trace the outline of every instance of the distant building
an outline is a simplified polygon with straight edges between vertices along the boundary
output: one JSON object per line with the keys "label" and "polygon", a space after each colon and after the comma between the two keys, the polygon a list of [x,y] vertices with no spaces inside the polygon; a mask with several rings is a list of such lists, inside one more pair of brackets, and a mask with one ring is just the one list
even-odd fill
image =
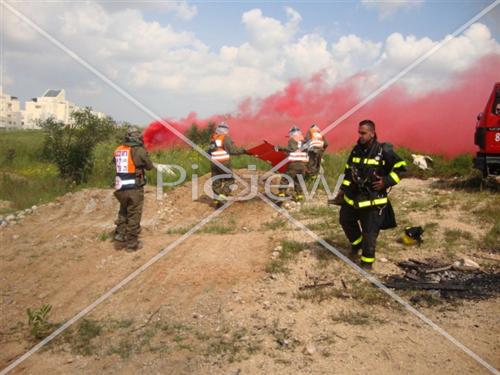
{"label": "distant building", "polygon": [[6,94],[4,94],[1,85],[0,88],[0,128],[21,128],[23,125],[23,113],[20,108],[20,102],[17,97]]}
{"label": "distant building", "polygon": [[[49,89],[40,97],[35,98],[25,102],[25,109],[21,110],[18,98],[10,95],[4,94],[0,86],[0,128],[34,129],[39,128],[38,123],[46,120],[50,118],[68,124],[71,122],[71,113],[83,109],[65,99],[65,90],[61,89]],[[105,113],[92,111],[93,114],[100,118],[106,117]]]}
{"label": "distant building", "polygon": [[51,117],[58,121],[69,123],[71,111],[72,112],[78,108],[75,105],[65,99],[65,90],[58,90],[48,89],[41,97],[35,98],[25,103],[24,122],[24,128],[37,128],[37,122],[46,120]]}

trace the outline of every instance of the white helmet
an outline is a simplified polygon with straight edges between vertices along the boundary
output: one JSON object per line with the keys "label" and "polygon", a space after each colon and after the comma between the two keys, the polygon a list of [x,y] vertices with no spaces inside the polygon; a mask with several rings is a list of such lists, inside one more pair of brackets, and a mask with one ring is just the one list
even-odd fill
{"label": "white helmet", "polygon": [[289,133],[290,137],[293,134],[298,132],[301,133],[301,131],[299,127],[295,125],[294,125],[290,128]]}
{"label": "white helmet", "polygon": [[219,123],[215,131],[216,131],[217,134],[228,134],[229,130],[229,125],[224,122],[220,122],[222,123]]}

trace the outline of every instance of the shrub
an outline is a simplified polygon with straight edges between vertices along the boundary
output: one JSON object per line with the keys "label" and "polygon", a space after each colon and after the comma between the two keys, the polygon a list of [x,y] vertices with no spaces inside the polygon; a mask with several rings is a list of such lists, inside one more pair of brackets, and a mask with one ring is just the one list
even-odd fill
{"label": "shrub", "polygon": [[48,304],[44,304],[40,309],[36,310],[27,309],[28,323],[30,327],[30,331],[32,336],[36,339],[40,339],[45,337],[49,334],[50,330],[53,326],[50,322],[49,324],[47,317],[52,308],[52,306]]}
{"label": "shrub", "polygon": [[42,128],[45,134],[45,141],[43,149],[43,155],[57,165],[61,177],[79,184],[87,181],[92,171],[94,163],[93,151],[96,145],[100,142],[109,138],[113,134],[114,126],[114,121],[110,118],[101,119],[92,113],[90,107],[80,111],[76,111],[71,114],[71,124],[65,124],[50,118],[44,121],[39,124]]}
{"label": "shrub", "polygon": [[216,127],[216,124],[210,121],[205,128],[200,128],[194,123],[188,128],[185,134],[187,138],[191,140],[194,143],[198,145],[208,145],[210,141],[210,138]]}

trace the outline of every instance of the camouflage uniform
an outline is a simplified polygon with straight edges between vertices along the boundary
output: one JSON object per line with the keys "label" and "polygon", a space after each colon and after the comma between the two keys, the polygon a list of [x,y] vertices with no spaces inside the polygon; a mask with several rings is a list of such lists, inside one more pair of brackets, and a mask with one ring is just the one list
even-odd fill
{"label": "camouflage uniform", "polygon": [[[212,189],[214,193],[218,196],[222,195],[226,197],[231,194],[231,187],[234,183],[234,178],[231,171],[231,164],[230,160],[223,162],[219,163],[223,165],[230,171],[229,173],[224,170],[215,163],[211,162],[211,173],[212,177],[223,175],[229,175],[224,178],[220,178],[213,180],[212,185]],[[245,149],[240,147],[235,146],[231,139],[228,135],[225,134],[223,147],[226,152],[230,155],[242,155],[247,153]],[[207,150],[210,155],[215,148],[215,147],[212,143]]]}
{"label": "camouflage uniform", "polygon": [[144,198],[144,186],[146,183],[146,178],[144,170],[150,170],[154,167],[144,146],[141,137],[127,136],[123,145],[132,147],[132,159],[136,169],[135,176],[135,184],[133,188],[121,189],[116,190],[114,194],[120,204],[118,216],[115,222],[116,226],[114,239],[121,244],[126,245],[129,250],[137,250],[139,246],[138,237],[141,229],[140,227]]}
{"label": "camouflage uniform", "polygon": [[[307,166],[307,171],[308,175],[314,177],[318,175],[320,171],[321,162],[324,152],[328,146],[327,140],[323,137],[323,144],[324,144],[323,148],[313,147],[309,148],[308,154],[309,158],[309,162]],[[307,133],[305,141],[310,143],[311,139],[311,135],[309,131]]]}
{"label": "camouflage uniform", "polygon": [[[303,190],[301,185],[300,180],[304,181],[304,177],[306,172],[307,162],[299,161],[292,161],[288,163],[285,173],[287,175],[293,180],[294,194],[294,198],[298,200],[303,200]],[[300,147],[298,142],[292,138],[290,138],[287,147],[283,147],[279,146],[276,148],[280,151],[283,151],[289,154],[293,152],[300,151]],[[281,186],[279,190],[279,196],[286,196],[287,187],[282,187],[287,185],[288,187],[289,181],[286,177],[282,177],[280,184]]]}

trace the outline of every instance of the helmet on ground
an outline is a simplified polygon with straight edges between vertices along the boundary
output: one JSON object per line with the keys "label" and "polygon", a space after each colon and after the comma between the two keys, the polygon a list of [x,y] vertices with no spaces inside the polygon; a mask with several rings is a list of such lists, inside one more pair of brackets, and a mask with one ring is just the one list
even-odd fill
{"label": "helmet on ground", "polygon": [[215,131],[216,131],[217,134],[227,134],[229,131],[229,125],[227,124],[228,123],[223,122],[219,123]]}
{"label": "helmet on ground", "polygon": [[418,227],[406,227],[404,232],[402,236],[402,241],[405,245],[409,245],[408,246],[417,244],[420,245],[423,241],[421,237],[424,231],[422,227],[420,226],[416,226]]}

